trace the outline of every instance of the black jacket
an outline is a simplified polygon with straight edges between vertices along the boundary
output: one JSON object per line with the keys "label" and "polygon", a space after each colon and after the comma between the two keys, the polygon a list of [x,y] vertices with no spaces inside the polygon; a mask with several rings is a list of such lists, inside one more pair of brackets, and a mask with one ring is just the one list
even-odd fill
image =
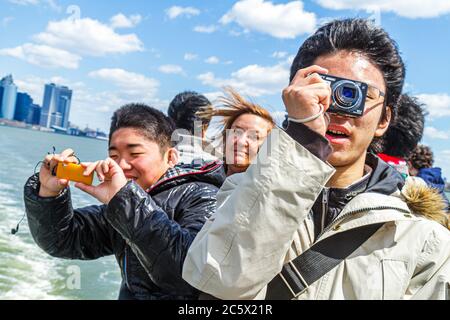
{"label": "black jacket", "polygon": [[114,254],[121,269],[122,281],[119,299],[196,299],[199,292],[182,279],[182,266],[189,247],[206,220],[215,210],[217,192],[226,177],[221,163],[215,162],[199,168],[194,169],[182,167],[169,171],[160,182],[146,192],[134,182],[130,182],[118,192],[108,205],[86,207],[73,210],[69,188],[65,189],[57,198],[41,198],[38,194],[40,186],[38,176],[34,175],[27,182],[24,188],[25,205],[31,233],[37,244],[45,251],[52,256],[60,258],[90,260]]}

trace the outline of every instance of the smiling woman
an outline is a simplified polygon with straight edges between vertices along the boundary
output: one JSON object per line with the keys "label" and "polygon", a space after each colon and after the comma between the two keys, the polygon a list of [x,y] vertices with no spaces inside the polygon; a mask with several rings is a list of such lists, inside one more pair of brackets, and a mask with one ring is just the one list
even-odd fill
{"label": "smiling woman", "polygon": [[224,142],[223,151],[227,175],[229,176],[235,173],[244,172],[255,158],[261,146],[272,129],[276,124],[269,112],[260,106],[246,100],[239,94],[231,88],[226,89],[226,97],[222,97],[220,100],[222,104],[217,108],[204,111],[200,111],[196,114],[201,118],[210,121],[212,117],[222,118],[223,128],[218,137]]}

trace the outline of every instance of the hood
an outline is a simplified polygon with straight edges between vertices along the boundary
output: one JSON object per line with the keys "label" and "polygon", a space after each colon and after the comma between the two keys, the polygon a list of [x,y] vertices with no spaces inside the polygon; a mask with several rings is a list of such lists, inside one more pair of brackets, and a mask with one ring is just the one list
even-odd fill
{"label": "hood", "polygon": [[438,190],[429,187],[422,179],[411,177],[407,179],[404,187],[401,191],[401,195],[407,204],[410,210],[414,213],[435,221],[441,224],[448,229],[450,229],[450,221],[449,216],[446,212],[446,204]]}
{"label": "hood", "polygon": [[221,161],[205,162],[207,161],[198,162],[196,161],[191,164],[186,164],[178,165],[173,168],[168,170],[165,174],[157,183],[147,190],[148,193],[158,193],[182,184],[193,182],[201,182],[208,183],[220,188],[225,180],[226,176],[223,164]]}
{"label": "hood", "polygon": [[379,193],[387,195],[391,195],[397,191],[402,189],[405,183],[405,180],[399,172],[378,157],[372,154],[367,154],[366,164],[370,166],[373,170],[368,183],[365,192],[370,192]]}
{"label": "hood", "polygon": [[423,179],[428,185],[441,191],[445,188],[445,183],[442,177],[442,173],[441,168],[426,168],[420,169],[418,174],[417,176]]}
{"label": "hood", "polygon": [[449,220],[445,210],[446,206],[438,190],[429,187],[423,180],[411,177],[404,179],[401,174],[378,157],[372,154],[368,154],[366,163],[374,170],[369,180],[367,188],[365,192],[379,193],[389,195],[400,194],[400,198],[407,204],[409,209],[415,214],[436,221],[449,229]]}
{"label": "hood", "polygon": [[205,149],[212,149],[207,142],[196,136],[188,135],[178,134],[177,138],[179,141],[175,147],[178,151],[180,155],[180,164],[190,164],[194,161],[198,162],[199,161],[210,162],[218,160],[215,156],[205,151]]}

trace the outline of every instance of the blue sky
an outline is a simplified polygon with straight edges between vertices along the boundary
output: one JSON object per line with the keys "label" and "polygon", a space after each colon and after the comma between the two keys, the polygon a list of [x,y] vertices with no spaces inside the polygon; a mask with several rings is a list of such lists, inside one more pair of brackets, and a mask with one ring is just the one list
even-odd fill
{"label": "blue sky", "polygon": [[231,85],[281,117],[283,110],[281,91],[288,81],[289,64],[302,42],[323,22],[333,18],[352,17],[372,17],[387,30],[398,43],[407,67],[406,92],[417,96],[427,105],[428,113],[424,143],[432,146],[439,166],[443,167],[445,174],[450,177],[450,90],[448,78],[450,71],[450,42],[447,37],[450,30],[450,0],[421,1],[417,0],[359,0],[267,1],[263,0],[189,1],[100,0],[96,1],[58,0],[0,0],[0,75],[13,74],[20,91],[29,92],[38,104],[42,104],[43,84],[53,82],[70,87],[75,91],[70,120],[83,127],[87,125],[107,131],[112,112],[122,104],[133,101],[145,102],[164,110],[174,95],[183,90],[194,90],[207,94],[212,100],[219,95],[223,86]]}

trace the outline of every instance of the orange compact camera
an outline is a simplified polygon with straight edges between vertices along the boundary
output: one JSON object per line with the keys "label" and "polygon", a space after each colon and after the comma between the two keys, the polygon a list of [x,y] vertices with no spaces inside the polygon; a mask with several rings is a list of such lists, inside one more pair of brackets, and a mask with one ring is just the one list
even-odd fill
{"label": "orange compact camera", "polygon": [[83,173],[86,169],[84,167],[78,164],[58,162],[56,169],[56,176],[60,179],[64,179],[75,182],[79,182],[88,185],[92,185],[93,181],[94,173],[92,173],[88,176],[84,176]]}

